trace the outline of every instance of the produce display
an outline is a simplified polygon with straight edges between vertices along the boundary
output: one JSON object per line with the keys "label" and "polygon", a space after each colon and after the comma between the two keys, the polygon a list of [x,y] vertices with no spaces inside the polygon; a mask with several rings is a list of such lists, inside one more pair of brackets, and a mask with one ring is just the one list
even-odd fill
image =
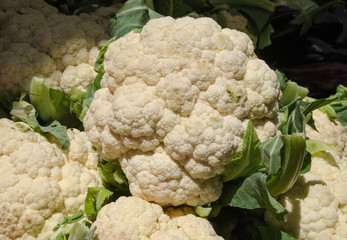
{"label": "produce display", "polygon": [[[0,240],[47,240],[206,239],[338,240],[347,239],[347,135],[346,34],[347,25],[346,2],[341,0],[327,1],[216,0],[172,1],[138,0],[49,0],[15,1],[0,0]],[[330,36],[320,34],[321,29],[329,29]]]}

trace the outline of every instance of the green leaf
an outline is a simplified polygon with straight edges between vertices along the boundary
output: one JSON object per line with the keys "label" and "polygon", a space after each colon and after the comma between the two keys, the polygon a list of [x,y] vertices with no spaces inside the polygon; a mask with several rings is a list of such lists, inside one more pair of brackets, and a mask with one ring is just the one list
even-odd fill
{"label": "green leaf", "polygon": [[337,4],[341,4],[344,5],[346,1],[340,0],[329,1],[321,5],[319,5],[315,2],[311,0],[286,0],[287,4],[286,5],[292,8],[301,11],[295,19],[290,22],[301,26],[300,34],[301,36],[307,32],[310,28],[311,27],[313,18],[320,12],[330,8],[332,6]]}
{"label": "green leaf", "polygon": [[94,234],[96,230],[96,227],[94,227],[88,234],[86,238],[83,240],[93,240],[94,238]]}
{"label": "green leaf", "polygon": [[[132,31],[136,29],[141,29],[150,19],[149,13],[149,9],[146,5],[144,0],[130,0],[125,3],[122,7],[116,14],[116,18],[110,19],[108,27],[109,31],[109,35],[112,39],[114,37],[117,39]],[[151,12],[151,17],[156,17],[159,15]]]}
{"label": "green leaf", "polygon": [[342,152],[342,150],[341,149],[337,147],[332,144],[331,144],[316,140],[306,140],[306,144],[307,150],[311,155],[316,154],[314,153],[325,151],[332,150],[340,152]]}
{"label": "green leaf", "polygon": [[304,160],[305,155],[306,143],[304,134],[300,133],[295,133],[291,135],[284,135],[282,136],[284,143],[282,162],[280,171],[276,174],[270,175],[266,183],[268,190],[272,196],[276,196],[284,193],[290,189],[294,184],[300,174]]}
{"label": "green leaf", "polygon": [[324,98],[320,99],[314,100],[310,102],[301,102],[300,104],[303,110],[303,112],[305,116],[309,114],[313,111],[331,103],[337,100],[337,98]]}
{"label": "green leaf", "polygon": [[12,107],[12,109],[10,113],[14,119],[14,120],[17,119],[20,121],[25,121],[25,119],[30,118],[35,118],[36,116],[36,111],[33,105],[32,105],[24,100],[26,94],[22,94],[18,101],[13,102]]}
{"label": "green leaf", "polygon": [[299,104],[299,102],[296,102],[294,110],[291,112],[288,118],[284,131],[281,131],[285,134],[301,133],[305,133],[306,118]]}
{"label": "green leaf", "polygon": [[333,97],[332,95],[331,98],[337,98],[337,100],[336,100],[329,105],[330,106],[333,108],[336,114],[336,116],[339,122],[345,127],[345,128],[347,132],[347,87],[343,86],[344,85],[339,85],[337,88],[336,93]]}
{"label": "green leaf", "polygon": [[13,102],[13,108],[10,112],[14,121],[21,121],[26,123],[34,130],[44,135],[48,134],[53,136],[58,140],[63,151],[67,152],[69,145],[69,139],[66,131],[68,127],[61,125],[57,120],[53,121],[47,125],[41,125],[38,121],[36,117],[36,112],[34,107],[30,104],[24,100],[26,94],[22,94],[18,102]]}
{"label": "green leaf", "polygon": [[280,101],[280,105],[283,106],[284,106],[288,105],[294,101],[296,101],[298,98],[299,97],[302,99],[306,97],[309,91],[307,88],[300,86],[296,83],[289,80],[288,82],[287,80],[286,86],[283,91],[282,97]]}
{"label": "green leaf", "polygon": [[87,195],[85,201],[85,210],[86,214],[92,218],[96,217],[98,212],[101,208],[103,205],[105,201],[109,196],[113,195],[113,192],[110,191],[102,187],[89,187],[87,191]]}
{"label": "green leaf", "polygon": [[211,212],[212,211],[212,207],[210,206],[202,207],[204,206],[196,206],[195,205],[194,210],[199,216],[203,218],[207,218]]}
{"label": "green leaf", "polygon": [[281,136],[277,136],[267,140],[262,143],[261,143],[259,147],[262,160],[263,163],[266,168],[269,175],[277,174],[281,167],[282,147],[283,149],[284,143],[284,142]]}
{"label": "green leaf", "polygon": [[119,190],[125,193],[129,193],[129,187],[128,182],[124,173],[121,168],[120,164],[116,161],[110,162],[102,160],[98,163],[97,167],[98,169],[99,175],[103,181],[110,184],[114,186]]}
{"label": "green leaf", "polygon": [[45,126],[41,125],[37,120],[36,118],[29,118],[25,119],[26,124],[27,123],[31,126],[35,125],[35,131],[38,131],[44,134],[48,133],[55,137],[59,142],[63,151],[66,153],[69,147],[69,139],[66,130],[67,130],[66,126],[62,125],[57,121],[52,121],[49,125]]}
{"label": "green leaf", "polygon": [[276,219],[281,221],[285,221],[287,217],[287,212],[285,208],[272,197],[269,193],[267,189],[266,183],[267,175],[259,172],[250,176],[245,179],[240,179],[226,183],[225,183],[223,188],[223,192],[220,198],[223,203],[233,207],[237,207],[245,209],[254,209],[263,208],[268,210]]}
{"label": "green leaf", "polygon": [[91,231],[90,228],[92,222],[90,221],[86,218],[81,210],[80,209],[77,213],[72,216],[68,217],[64,217],[64,218],[63,222],[59,224],[54,227],[53,231],[55,231],[49,239],[50,240],[89,240],[93,239],[95,229],[94,227]]}
{"label": "green leaf", "polygon": [[280,84],[280,88],[282,92],[285,88],[286,88],[288,79],[284,74],[277,69],[276,71],[275,69],[275,72],[277,76],[278,80]]}
{"label": "green leaf", "polygon": [[275,8],[275,4],[272,1],[268,0],[256,0],[258,1],[250,0],[209,0],[209,3],[214,6],[216,6],[224,4],[228,4],[231,8],[246,7],[252,7],[262,9],[271,12],[273,12]]}
{"label": "green leaf", "polygon": [[238,177],[247,176],[252,174],[262,168],[261,157],[259,149],[260,140],[259,139],[254,128],[252,121],[249,121],[244,139],[243,140],[242,151],[232,156],[229,164],[225,168],[222,174],[222,181],[225,182],[232,180]]}
{"label": "green leaf", "polygon": [[295,238],[286,233],[275,228],[265,227],[258,226],[258,230],[260,231],[262,236],[262,240],[295,240]]}
{"label": "green leaf", "polygon": [[257,47],[259,49],[263,49],[268,46],[271,45],[271,35],[274,31],[273,27],[269,24],[267,26],[266,25],[260,34],[259,33]]}
{"label": "green leaf", "polygon": [[166,16],[170,16],[175,18],[184,16],[194,11],[194,9],[190,6],[189,1],[179,0],[153,0],[155,10],[161,14]]}
{"label": "green leaf", "polygon": [[70,104],[71,106],[70,98],[63,92],[59,90],[54,89],[47,87],[44,83],[44,79],[36,77],[33,77],[31,81],[30,88],[29,92],[30,102],[35,108],[38,114],[38,116],[43,122],[48,123],[54,120],[58,121],[62,124],[69,127],[79,127],[81,123],[70,111]]}
{"label": "green leaf", "polygon": [[71,216],[64,216],[64,218],[62,222],[62,223],[56,225],[53,229],[53,231],[55,231],[59,229],[62,225],[69,224],[76,222],[83,218],[83,214],[82,210],[78,210],[78,212]]}
{"label": "green leaf", "polygon": [[300,172],[300,174],[304,174],[310,171],[311,169],[311,155],[306,149],[303,162]]}

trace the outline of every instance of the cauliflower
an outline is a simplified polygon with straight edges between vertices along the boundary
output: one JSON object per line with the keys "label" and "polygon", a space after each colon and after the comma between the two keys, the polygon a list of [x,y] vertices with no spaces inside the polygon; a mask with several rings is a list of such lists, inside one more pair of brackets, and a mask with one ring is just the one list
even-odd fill
{"label": "cauliflower", "polygon": [[259,136],[262,140],[277,134],[278,117],[277,112],[281,92],[276,74],[261,60],[256,58],[252,42],[246,34],[235,30],[221,28],[216,22],[209,18],[201,18],[195,19],[188,17],[175,20],[170,17],[149,20],[140,32],[131,32],[110,44],[105,55],[104,66],[105,72],[101,82],[102,88],[95,93],[93,101],[83,121],[84,126],[90,140],[104,159],[112,161],[118,158],[124,172],[129,180],[131,194],[149,201],[153,201],[161,205],[174,204],[201,205],[218,199],[221,193],[222,184],[218,176],[229,162],[229,156],[240,150],[249,119],[254,119]]}
{"label": "cauliflower", "polygon": [[334,193],[331,191],[322,178],[310,173],[308,173],[299,177],[295,185],[287,192],[279,197],[278,201],[288,210],[288,222],[279,222],[274,219],[270,213],[266,212],[265,216],[265,220],[269,225],[280,229],[290,234],[294,237],[300,240],[327,240],[332,238],[336,233],[338,224],[343,224],[344,218],[339,219],[339,204],[335,197]]}
{"label": "cauliflower", "polygon": [[347,142],[347,136],[346,131],[342,124],[339,121],[331,120],[327,114],[318,109],[313,111],[312,115],[315,123],[315,125],[318,131],[314,130],[310,126],[306,125],[306,136],[311,139],[326,142],[334,145],[343,150],[346,148]]}
{"label": "cauliflower", "polygon": [[226,27],[231,29],[235,29],[239,31],[245,32],[252,40],[254,44],[255,45],[256,45],[258,40],[257,37],[252,34],[247,28],[248,24],[248,20],[241,14],[234,15],[230,14],[231,13],[224,9],[223,9],[218,12],[218,13],[222,15],[225,18],[226,22]]}
{"label": "cauliflower", "polygon": [[0,239],[44,239],[52,235],[52,228],[63,219],[63,216],[75,213],[79,209],[83,209],[87,188],[101,186],[101,180],[98,176],[96,167],[99,155],[94,150],[85,133],[72,128],[67,131],[70,142],[69,152],[64,153],[58,145],[38,133],[34,132],[24,123],[16,123],[8,119],[0,119],[0,163],[0,175],[2,179],[0,183]]}
{"label": "cauliflower", "polygon": [[292,189],[279,197],[279,201],[288,211],[288,222],[282,223],[278,222],[268,213],[265,214],[265,219],[270,226],[279,228],[289,233],[300,240],[318,239],[328,239],[332,240],[347,239],[347,224],[346,220],[347,214],[347,197],[346,193],[347,183],[347,171],[346,164],[347,160],[346,149],[347,135],[343,126],[337,121],[330,120],[326,113],[316,109],[313,113],[313,118],[318,131],[313,130],[310,126],[306,126],[306,132],[308,137],[314,140],[320,140],[334,145],[342,150],[341,153],[331,150],[323,152],[318,152],[312,155],[312,160],[310,172],[300,177]]}
{"label": "cauliflower", "polygon": [[146,201],[137,197],[132,196],[130,197],[121,197],[115,202],[105,205],[99,212],[96,220],[93,224],[91,228],[96,227],[95,236],[95,240],[120,239],[126,240],[130,239],[134,240],[139,239],[145,240],[146,239],[173,239],[191,240],[210,239],[224,239],[216,234],[211,224],[205,219],[195,216],[193,211],[190,207],[174,208],[170,208],[163,210],[161,206]]}
{"label": "cauliflower", "polygon": [[[6,90],[14,87],[18,87],[25,92],[29,89],[30,80],[34,76],[45,78],[45,82],[49,87],[61,90],[69,94],[72,88],[76,87],[82,90],[93,80],[96,74],[93,70],[93,66],[96,58],[95,52],[98,45],[102,44],[107,37],[107,26],[103,23],[104,15],[99,11],[93,15],[82,14],[81,16],[68,16],[60,13],[53,7],[47,4],[44,0],[22,1],[17,0],[13,1],[0,0],[0,77],[1,81],[0,86],[0,90]],[[108,12],[106,8],[103,8],[104,13]],[[109,9],[115,9],[113,6]]]}

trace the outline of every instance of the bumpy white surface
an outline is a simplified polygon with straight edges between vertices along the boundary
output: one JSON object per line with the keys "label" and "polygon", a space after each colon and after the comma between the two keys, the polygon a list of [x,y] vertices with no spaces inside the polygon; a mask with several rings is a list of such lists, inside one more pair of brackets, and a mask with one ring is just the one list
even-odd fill
{"label": "bumpy white surface", "polygon": [[62,221],[64,215],[74,214],[79,209],[83,209],[85,196],[88,187],[101,186],[101,181],[98,176],[96,167],[98,156],[88,139],[86,134],[75,129],[67,130],[70,141],[70,146],[67,153],[64,153],[58,145],[50,142],[40,134],[32,131],[23,123],[15,123],[7,119],[0,119],[0,177],[0,239],[26,239],[47,239],[52,233],[52,228]]}
{"label": "bumpy white surface", "polygon": [[[104,66],[105,72],[102,81],[102,89],[98,90],[84,120],[84,127],[89,137],[103,158],[110,160],[118,158],[129,181],[132,194],[161,204],[171,202],[177,204],[207,203],[218,199],[222,184],[214,178],[221,173],[228,162],[227,157],[240,149],[248,121],[253,118],[260,138],[264,140],[276,134],[278,102],[281,95],[276,75],[262,60],[255,58],[253,43],[246,34],[235,30],[223,29],[214,21],[208,18],[195,19],[187,17],[175,20],[169,17],[149,21],[139,33],[132,32],[110,44],[105,56]],[[150,164],[145,171],[134,165],[132,161],[156,162],[153,167],[169,162],[177,168],[177,176],[171,176],[163,171],[155,171]],[[168,193],[167,185],[173,178],[180,182],[190,178],[188,186],[176,189],[182,197],[178,202],[177,196]],[[157,190],[152,194],[141,186],[143,181],[149,182],[147,187]],[[157,147],[165,150],[165,157],[159,158],[152,155],[158,155]],[[204,198],[206,189],[215,188],[208,198]],[[202,186],[200,198],[196,186]],[[143,173],[149,179],[141,179]],[[187,196],[196,196],[194,201]]]}
{"label": "bumpy white surface", "polygon": [[330,119],[327,114],[326,114],[319,110],[315,110],[314,112],[313,110],[313,118],[315,122],[315,125],[318,131],[316,131],[309,126],[306,126],[306,134],[310,139],[317,140],[329,143],[334,145],[338,147],[343,150],[346,148],[347,142],[347,134],[345,129],[339,121],[335,121]]}
{"label": "bumpy white surface", "polygon": [[269,225],[283,230],[300,240],[324,240],[333,239],[333,236],[337,236],[337,228],[341,222],[342,225],[344,218],[339,220],[339,205],[333,193],[321,177],[308,173],[306,175],[300,176],[294,186],[277,200],[288,210],[288,222],[279,222],[272,218],[270,213],[265,213],[265,219]]}
{"label": "bumpy white surface", "polygon": [[193,210],[187,207],[175,209],[171,208],[164,211],[161,206],[146,201],[137,197],[120,197],[117,201],[106,205],[99,211],[97,218],[92,227],[96,226],[95,237],[96,240],[112,240],[116,239],[129,240],[141,240],[152,239],[161,240],[163,239],[198,240],[204,239],[209,240],[221,240],[222,238],[216,234],[211,224],[205,219],[193,215]]}
{"label": "bumpy white surface", "polygon": [[107,33],[107,25],[104,24],[104,14],[116,9],[112,8],[109,11],[106,7],[92,15],[83,14],[79,16],[69,16],[59,13],[56,8],[52,7],[43,0],[22,1],[18,0],[9,1],[5,0],[0,0],[0,79],[2,79],[0,86],[0,90],[18,87],[23,90],[28,90],[31,78],[34,76],[40,77],[45,79],[45,83],[51,87],[63,90],[69,94],[72,88],[76,87],[82,90],[93,80],[96,74],[93,70],[94,63],[96,58],[95,51],[101,40],[108,38]]}

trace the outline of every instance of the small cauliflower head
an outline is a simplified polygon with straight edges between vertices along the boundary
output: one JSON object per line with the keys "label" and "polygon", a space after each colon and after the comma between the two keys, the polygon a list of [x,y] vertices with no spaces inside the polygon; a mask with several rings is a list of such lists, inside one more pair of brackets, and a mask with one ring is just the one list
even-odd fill
{"label": "small cauliflower head", "polygon": [[[222,185],[218,176],[228,163],[228,156],[240,150],[248,121],[253,118],[259,134],[267,138],[277,133],[277,118],[278,102],[281,96],[278,80],[275,73],[261,60],[256,58],[252,42],[246,34],[235,30],[223,29],[211,18],[201,18],[195,19],[188,17],[175,20],[170,17],[149,20],[140,32],[131,32],[110,44],[105,55],[104,65],[105,73],[101,81],[102,88],[97,91],[83,122],[86,131],[91,141],[103,158],[111,161],[118,158],[129,181],[131,193],[150,201],[154,201],[162,205],[170,204],[177,205],[183,204],[198,205],[217,200],[221,193]],[[159,167],[165,164],[171,171]],[[264,134],[265,125],[267,130],[270,134]]]}
{"label": "small cauliflower head", "polygon": [[300,176],[294,186],[287,192],[279,197],[278,201],[288,210],[288,222],[280,222],[273,218],[270,213],[266,212],[265,215],[265,220],[268,224],[270,226],[278,228],[288,233],[299,240],[323,240],[342,239],[337,237],[344,232],[343,228],[340,226],[346,226],[344,216],[339,209],[339,204],[334,194],[321,177],[308,173],[307,174]]}
{"label": "small cauliflower head", "polygon": [[211,240],[219,240],[224,239],[217,235],[208,220],[195,216],[193,210],[188,207],[163,209],[162,207],[156,204],[148,202],[135,196],[129,197],[121,197],[115,202],[105,205],[99,212],[96,220],[93,224],[91,228],[97,227],[94,236],[96,240],[112,240],[116,239],[129,240],[135,240],[139,239],[144,240],[148,239],[155,240],[169,239],[194,240],[198,240],[202,239]]}
{"label": "small cauliflower head", "polygon": [[58,145],[48,141],[45,137],[33,131],[24,123],[16,123],[8,119],[0,119],[0,177],[0,239],[47,239],[52,233],[52,227],[61,222],[64,215],[72,215],[79,209],[83,209],[87,188],[101,186],[101,181],[98,176],[96,167],[99,155],[94,150],[85,133],[75,129],[68,129],[70,144],[68,151],[64,153]]}

